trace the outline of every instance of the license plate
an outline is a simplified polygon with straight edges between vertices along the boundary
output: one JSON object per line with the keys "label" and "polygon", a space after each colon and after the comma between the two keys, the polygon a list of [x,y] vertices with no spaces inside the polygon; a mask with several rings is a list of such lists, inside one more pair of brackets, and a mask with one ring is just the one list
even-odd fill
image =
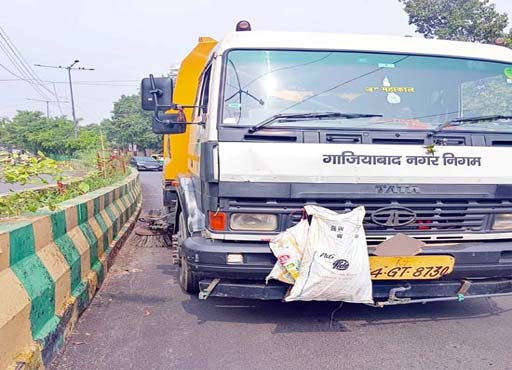
{"label": "license plate", "polygon": [[413,280],[438,279],[452,272],[455,260],[452,256],[443,256],[416,256],[390,257],[370,256],[370,268],[372,280]]}

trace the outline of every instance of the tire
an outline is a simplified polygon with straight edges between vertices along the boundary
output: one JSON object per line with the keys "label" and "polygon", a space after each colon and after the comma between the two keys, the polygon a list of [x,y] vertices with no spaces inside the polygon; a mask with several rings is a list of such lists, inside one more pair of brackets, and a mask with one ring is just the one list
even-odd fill
{"label": "tire", "polygon": [[180,251],[180,260],[178,272],[178,276],[179,284],[183,291],[190,294],[199,293],[199,285],[200,277],[197,273],[190,271],[185,257],[181,251],[181,246],[186,237],[188,237],[188,232],[187,232],[184,218],[183,213],[180,213],[178,222],[179,224],[179,229],[177,234],[178,248]]}
{"label": "tire", "polygon": [[199,292],[199,285],[200,277],[195,273],[190,271],[186,262],[185,256],[181,256],[180,260],[181,262],[179,268],[179,285],[183,291],[189,294],[195,294]]}

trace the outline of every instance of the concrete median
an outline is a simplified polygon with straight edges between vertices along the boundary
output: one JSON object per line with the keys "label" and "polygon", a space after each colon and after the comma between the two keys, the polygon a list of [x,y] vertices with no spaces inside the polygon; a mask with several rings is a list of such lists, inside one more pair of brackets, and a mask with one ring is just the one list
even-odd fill
{"label": "concrete median", "polygon": [[12,218],[0,223],[0,369],[41,369],[48,364],[63,345],[66,338],[72,330],[79,316],[87,306],[100,286],[118,249],[127,237],[139,214],[141,202],[141,195],[138,172],[134,171],[124,180],[116,184],[61,203],[56,211],[39,212],[33,216]]}

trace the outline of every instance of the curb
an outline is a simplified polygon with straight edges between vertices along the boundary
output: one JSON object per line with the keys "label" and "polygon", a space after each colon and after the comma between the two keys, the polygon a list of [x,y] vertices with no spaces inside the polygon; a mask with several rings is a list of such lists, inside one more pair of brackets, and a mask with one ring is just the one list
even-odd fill
{"label": "curb", "polygon": [[136,223],[141,209],[141,196],[138,173],[134,172],[120,183],[65,202],[59,206],[64,209],[53,212],[42,212],[34,216],[22,218],[0,225],[0,369],[43,369],[53,360],[65,343],[66,338],[70,335],[80,315],[89,304],[101,285],[117,254]]}

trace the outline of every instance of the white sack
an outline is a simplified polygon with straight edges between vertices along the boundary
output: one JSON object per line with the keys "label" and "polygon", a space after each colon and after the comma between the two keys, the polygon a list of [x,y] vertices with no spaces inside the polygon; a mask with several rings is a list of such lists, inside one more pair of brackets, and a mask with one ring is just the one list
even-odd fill
{"label": "white sack", "polygon": [[270,241],[270,247],[277,259],[276,263],[270,273],[266,278],[267,284],[270,279],[278,280],[285,283],[293,285],[299,274],[300,266],[300,262],[302,258],[303,251],[308,234],[309,226],[308,220],[304,219],[294,226],[277,235],[277,236]]}
{"label": "white sack", "polygon": [[286,301],[305,300],[317,300],[340,301],[359,303],[372,303],[372,288],[366,239],[363,226],[365,211],[364,207],[359,207],[348,213],[342,214],[317,206],[305,206],[306,211],[309,215],[313,215],[300,267],[300,273]]}

